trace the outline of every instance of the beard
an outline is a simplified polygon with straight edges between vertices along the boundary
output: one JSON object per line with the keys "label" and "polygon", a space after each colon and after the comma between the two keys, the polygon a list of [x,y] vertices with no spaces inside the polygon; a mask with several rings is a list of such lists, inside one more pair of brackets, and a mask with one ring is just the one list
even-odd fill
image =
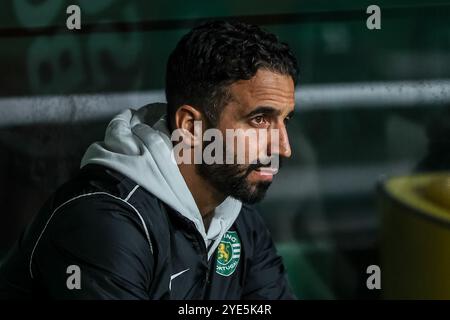
{"label": "beard", "polygon": [[[262,181],[254,183],[249,182],[247,178],[250,173],[259,168],[270,167],[270,163],[265,165],[261,163],[258,158],[257,163],[245,164],[207,164],[203,161],[195,166],[198,174],[212,185],[212,187],[225,196],[230,196],[245,203],[252,204],[259,202],[263,199],[272,181]],[[206,121],[206,128],[213,128],[211,121]],[[205,149],[212,141],[203,144],[202,153]],[[279,157],[278,165],[278,169],[280,169],[282,164],[282,159]],[[223,155],[227,154],[227,147],[224,145]]]}
{"label": "beard", "polygon": [[206,180],[219,192],[226,196],[230,196],[236,199],[249,204],[253,204],[262,200],[264,197],[271,183],[270,181],[263,181],[255,183],[252,183],[247,180],[248,175],[253,171],[259,168],[269,166],[258,163],[246,165],[238,164],[212,164],[208,165],[202,162],[196,166],[198,174]]}

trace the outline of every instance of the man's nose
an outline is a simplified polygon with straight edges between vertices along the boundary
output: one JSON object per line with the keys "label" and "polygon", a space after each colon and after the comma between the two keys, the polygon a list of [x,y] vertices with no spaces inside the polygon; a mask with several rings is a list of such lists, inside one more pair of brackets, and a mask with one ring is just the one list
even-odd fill
{"label": "man's nose", "polygon": [[279,131],[281,131],[280,140],[280,149],[279,151],[281,156],[287,158],[289,158],[291,155],[292,154],[288,134],[285,126],[283,125],[282,129]]}
{"label": "man's nose", "polygon": [[276,128],[274,132],[271,133],[270,146],[269,145],[270,151],[269,149],[270,154],[278,154],[283,157],[288,158],[289,158],[292,154],[287,131],[285,126],[284,124]]}

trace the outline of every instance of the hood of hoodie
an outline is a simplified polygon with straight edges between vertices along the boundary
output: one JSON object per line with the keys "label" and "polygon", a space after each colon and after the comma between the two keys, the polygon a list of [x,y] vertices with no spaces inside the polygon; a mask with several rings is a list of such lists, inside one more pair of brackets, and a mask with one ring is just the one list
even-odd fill
{"label": "hood of hoodie", "polygon": [[155,117],[155,109],[166,106],[162,104],[150,104],[137,110],[127,109],[113,118],[106,129],[104,141],[94,143],[88,148],[81,161],[81,167],[91,163],[102,165],[115,170],[134,180],[139,186],[152,193],[162,201],[188,219],[192,221],[203,238],[208,249],[208,259],[213,254],[223,236],[235,221],[241,209],[242,203],[231,197],[227,198],[216,208],[207,233],[204,226],[202,217],[194,199],[173,157],[173,147],[165,116],[162,117],[152,125],[152,117]]}

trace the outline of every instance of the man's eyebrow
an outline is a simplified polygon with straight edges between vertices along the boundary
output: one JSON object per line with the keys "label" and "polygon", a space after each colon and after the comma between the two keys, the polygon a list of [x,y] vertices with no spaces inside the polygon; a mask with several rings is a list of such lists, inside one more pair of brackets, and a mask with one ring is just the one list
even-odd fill
{"label": "man's eyebrow", "polygon": [[251,117],[257,114],[277,115],[281,115],[281,111],[273,107],[267,106],[261,106],[257,107],[246,115],[246,117]]}

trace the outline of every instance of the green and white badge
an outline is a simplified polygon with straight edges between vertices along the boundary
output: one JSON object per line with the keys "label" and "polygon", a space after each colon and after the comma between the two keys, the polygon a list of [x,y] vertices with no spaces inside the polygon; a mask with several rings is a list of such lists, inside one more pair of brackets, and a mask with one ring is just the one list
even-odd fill
{"label": "green and white badge", "polygon": [[217,249],[217,255],[216,272],[223,276],[231,276],[236,269],[239,262],[241,251],[241,243],[239,238],[237,232],[233,231],[227,231],[224,235]]}

